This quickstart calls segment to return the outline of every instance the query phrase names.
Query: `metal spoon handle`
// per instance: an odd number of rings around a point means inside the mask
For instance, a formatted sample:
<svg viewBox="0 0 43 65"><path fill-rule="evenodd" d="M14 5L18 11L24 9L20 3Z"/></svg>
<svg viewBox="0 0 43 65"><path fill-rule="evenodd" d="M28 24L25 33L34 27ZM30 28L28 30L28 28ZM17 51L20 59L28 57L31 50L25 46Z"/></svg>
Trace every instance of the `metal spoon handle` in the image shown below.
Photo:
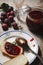
<svg viewBox="0 0 43 65"><path fill-rule="evenodd" d="M43 65L43 58L41 57L36 53L32 50L30 49L32 53L36 55L40 61L42 65Z"/></svg>

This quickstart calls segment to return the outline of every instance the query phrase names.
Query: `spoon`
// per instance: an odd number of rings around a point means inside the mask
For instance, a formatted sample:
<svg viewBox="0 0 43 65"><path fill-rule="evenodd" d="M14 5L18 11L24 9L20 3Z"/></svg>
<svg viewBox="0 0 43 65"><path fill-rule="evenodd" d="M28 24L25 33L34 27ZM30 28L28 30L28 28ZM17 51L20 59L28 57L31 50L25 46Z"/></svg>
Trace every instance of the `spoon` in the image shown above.
<svg viewBox="0 0 43 65"><path fill-rule="evenodd" d="M27 49L27 53L30 49L30 53L31 52L40 60L41 64L42 65L43 65L43 58L33 51L28 45L27 43L26 47ZM17 40L16 42L15 40L15 44L17 44ZM18 44L20 47L21 45ZM13 43L14 43L14 42L13 41ZM25 50L25 47L24 48ZM29 50L28 51L28 49L29 49Z"/></svg>

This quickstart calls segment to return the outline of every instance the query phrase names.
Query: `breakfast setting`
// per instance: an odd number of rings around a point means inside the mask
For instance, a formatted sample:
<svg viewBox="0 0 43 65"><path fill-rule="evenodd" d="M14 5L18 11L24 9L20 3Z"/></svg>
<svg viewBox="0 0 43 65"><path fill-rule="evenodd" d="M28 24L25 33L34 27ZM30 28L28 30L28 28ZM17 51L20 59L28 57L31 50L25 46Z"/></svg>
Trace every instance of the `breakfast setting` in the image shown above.
<svg viewBox="0 0 43 65"><path fill-rule="evenodd" d="M0 0L0 65L43 65L43 0Z"/></svg>

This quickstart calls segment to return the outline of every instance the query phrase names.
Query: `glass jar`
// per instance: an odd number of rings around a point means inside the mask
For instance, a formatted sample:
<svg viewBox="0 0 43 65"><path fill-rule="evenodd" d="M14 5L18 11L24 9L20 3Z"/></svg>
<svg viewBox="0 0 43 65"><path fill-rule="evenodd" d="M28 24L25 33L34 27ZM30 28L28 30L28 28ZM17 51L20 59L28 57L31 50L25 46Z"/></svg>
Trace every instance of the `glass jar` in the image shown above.
<svg viewBox="0 0 43 65"><path fill-rule="evenodd" d="M43 30L43 10L36 8L35 8L31 9L31 10L28 14L26 18L26 23L29 29L33 32L42 32Z"/></svg>

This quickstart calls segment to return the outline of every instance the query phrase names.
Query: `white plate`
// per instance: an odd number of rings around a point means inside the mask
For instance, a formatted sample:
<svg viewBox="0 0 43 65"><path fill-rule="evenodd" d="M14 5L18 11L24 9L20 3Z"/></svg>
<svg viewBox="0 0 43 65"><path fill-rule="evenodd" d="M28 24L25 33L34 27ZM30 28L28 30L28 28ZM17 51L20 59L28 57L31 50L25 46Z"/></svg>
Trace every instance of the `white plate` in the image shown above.
<svg viewBox="0 0 43 65"><path fill-rule="evenodd" d="M1 35L0 36L0 44L4 44L1 42L6 39L7 41L12 42L16 39L17 35L18 36L25 38L28 42L28 44L32 50L38 54L38 45L33 37L29 34L25 32L16 30L17 31L12 30L14 31L9 31L4 33ZM29 52L28 53L24 52L24 54L27 58L29 62L30 65L33 61L34 61L36 57L33 53ZM2 63L2 64L10 59L9 57L5 56L1 53L1 50L0 53L0 63Z"/></svg>

